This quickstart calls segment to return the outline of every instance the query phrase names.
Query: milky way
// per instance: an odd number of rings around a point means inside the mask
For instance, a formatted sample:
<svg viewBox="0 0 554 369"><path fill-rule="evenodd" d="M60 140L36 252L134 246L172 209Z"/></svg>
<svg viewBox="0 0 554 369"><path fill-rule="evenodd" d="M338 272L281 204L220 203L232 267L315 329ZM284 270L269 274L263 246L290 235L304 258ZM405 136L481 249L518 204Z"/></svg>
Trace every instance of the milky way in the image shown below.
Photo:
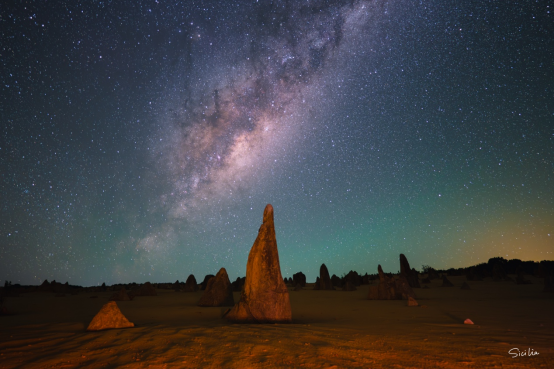
<svg viewBox="0 0 554 369"><path fill-rule="evenodd" d="M44 279L80 284L185 280L191 272L198 279L225 266L232 280L245 274L246 261L267 203L273 204L281 267L284 277L302 270L312 282L324 262L332 274L375 272L378 264L391 273L398 269L398 255L404 252L413 266L460 267L481 263L498 256L528 260L552 259L554 247L554 146L552 88L554 49L552 10L546 3L480 2L463 3L386 1L189 1L178 3L121 0L117 2L10 3L0 9L2 24L0 117L3 123L0 150L2 208L0 222L0 281L40 284Z"/></svg>

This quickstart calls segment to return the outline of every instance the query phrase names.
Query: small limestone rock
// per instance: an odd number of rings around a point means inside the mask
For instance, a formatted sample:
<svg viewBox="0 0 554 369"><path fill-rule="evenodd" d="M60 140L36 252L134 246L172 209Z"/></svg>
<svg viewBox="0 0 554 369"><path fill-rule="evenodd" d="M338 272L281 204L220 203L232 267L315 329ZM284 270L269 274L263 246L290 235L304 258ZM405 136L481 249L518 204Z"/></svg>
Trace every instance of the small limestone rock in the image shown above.
<svg viewBox="0 0 554 369"><path fill-rule="evenodd" d="M466 319L464 322L464 324L472 325L474 324L470 319Z"/></svg>
<svg viewBox="0 0 554 369"><path fill-rule="evenodd" d="M418 302L413 298L412 297L408 297L407 306L411 307L415 306L419 306Z"/></svg>
<svg viewBox="0 0 554 369"><path fill-rule="evenodd" d="M115 301L111 301L104 305L101 309L92 320L87 329L87 331L95 331L107 329L123 328L134 327L134 324L127 319L121 312L117 305Z"/></svg>

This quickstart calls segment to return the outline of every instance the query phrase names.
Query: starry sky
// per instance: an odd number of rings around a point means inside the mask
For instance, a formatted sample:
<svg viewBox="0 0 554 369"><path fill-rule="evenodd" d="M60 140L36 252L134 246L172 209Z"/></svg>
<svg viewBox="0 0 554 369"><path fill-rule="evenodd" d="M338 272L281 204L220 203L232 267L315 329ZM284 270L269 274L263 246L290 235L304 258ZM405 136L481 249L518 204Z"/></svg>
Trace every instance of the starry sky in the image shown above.
<svg viewBox="0 0 554 369"><path fill-rule="evenodd" d="M215 1L210 0L32 1L9 2L1 6L0 165L0 283L40 284L45 279L79 285L184 281L191 272L199 280L225 266L232 280L245 275L247 257L262 221L264 205L273 204L282 276L302 271L314 282L322 263L339 276L351 270L376 274L378 264L391 273L399 270L398 255L404 252L413 267L458 268L485 262L492 257L538 261L554 259L554 12L546 1L338 0Z"/></svg>

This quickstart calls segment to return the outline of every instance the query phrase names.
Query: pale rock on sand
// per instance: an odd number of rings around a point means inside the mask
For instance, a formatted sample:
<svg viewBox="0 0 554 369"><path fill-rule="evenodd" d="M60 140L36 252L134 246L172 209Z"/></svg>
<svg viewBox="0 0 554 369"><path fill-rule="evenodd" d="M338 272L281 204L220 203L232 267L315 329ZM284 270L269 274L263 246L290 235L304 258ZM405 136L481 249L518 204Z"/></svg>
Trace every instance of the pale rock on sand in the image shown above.
<svg viewBox="0 0 554 369"><path fill-rule="evenodd" d="M234 306L233 289L225 268L221 268L215 277L209 280L205 291L197 304L198 306L205 307Z"/></svg>
<svg viewBox="0 0 554 369"><path fill-rule="evenodd" d="M232 308L225 316L230 321L247 323L292 322L292 315L288 291L281 274L274 224L273 208L269 203L264 210L263 223L260 228L256 239L249 254L247 265L246 279L239 303Z"/></svg>
<svg viewBox="0 0 554 369"><path fill-rule="evenodd" d="M464 324L470 325L474 325L475 324L471 321L473 320L467 319L464 321Z"/></svg>
<svg viewBox="0 0 554 369"><path fill-rule="evenodd" d="M134 327L134 324L127 319L121 312L114 300L105 304L92 320L87 329L87 331L95 331L107 329L123 328Z"/></svg>

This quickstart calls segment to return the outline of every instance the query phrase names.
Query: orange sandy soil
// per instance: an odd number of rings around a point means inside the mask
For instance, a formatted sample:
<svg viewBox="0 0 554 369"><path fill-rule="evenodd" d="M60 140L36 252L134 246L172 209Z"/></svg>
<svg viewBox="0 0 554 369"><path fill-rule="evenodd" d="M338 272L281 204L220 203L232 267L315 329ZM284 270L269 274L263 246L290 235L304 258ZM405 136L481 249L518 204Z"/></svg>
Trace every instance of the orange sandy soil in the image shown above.
<svg viewBox="0 0 554 369"><path fill-rule="evenodd" d="M415 289L421 307L406 307L406 301L370 301L366 299L368 286L359 287L357 291L312 291L310 285L302 291L289 290L294 323L261 325L231 324L221 318L222 308L200 308L195 305L202 293L179 293L167 290L158 290L158 296L136 297L134 301L117 302L123 314L137 326L132 328L86 333L85 328L113 292L83 293L74 296L56 297L50 293L29 293L7 299L6 306L17 315L0 317L0 368L287 368L291 367L328 368L554 368L554 295L542 292L542 280L530 277L532 285L516 285L512 282L469 282L472 290L459 290L466 277L450 277L455 287L441 288L441 281L434 280L429 289ZM512 347L526 352L530 349L539 355L513 358L508 352ZM463 325L465 318L470 318L476 325Z"/></svg>

